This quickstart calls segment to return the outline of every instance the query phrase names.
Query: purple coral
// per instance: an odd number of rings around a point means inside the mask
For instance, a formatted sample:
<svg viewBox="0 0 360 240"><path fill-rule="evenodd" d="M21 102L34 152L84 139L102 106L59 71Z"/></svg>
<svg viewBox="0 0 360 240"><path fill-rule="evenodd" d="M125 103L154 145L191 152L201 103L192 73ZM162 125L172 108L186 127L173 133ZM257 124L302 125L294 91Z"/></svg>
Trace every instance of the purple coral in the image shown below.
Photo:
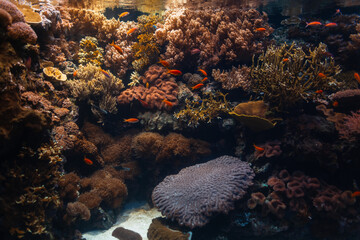
<svg viewBox="0 0 360 240"><path fill-rule="evenodd" d="M216 213L226 213L234 208L234 201L242 198L246 192L245 190L251 185L254 174L248 163L242 161L238 158L227 156L223 156L202 164L199 164L182 169L178 174L168 176L159 184L154 189L152 195L152 199L155 206L168 218L178 221L179 224L187 226L191 228L203 226L209 222L211 216Z"/></svg>

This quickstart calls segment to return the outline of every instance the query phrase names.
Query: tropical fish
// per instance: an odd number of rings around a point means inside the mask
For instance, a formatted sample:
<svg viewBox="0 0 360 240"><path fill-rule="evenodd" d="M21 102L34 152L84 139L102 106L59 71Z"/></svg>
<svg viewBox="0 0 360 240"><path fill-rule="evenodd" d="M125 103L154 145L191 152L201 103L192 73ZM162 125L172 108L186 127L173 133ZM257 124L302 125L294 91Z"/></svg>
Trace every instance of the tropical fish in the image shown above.
<svg viewBox="0 0 360 240"><path fill-rule="evenodd" d="M177 76L182 75L182 72L179 70L171 70L169 69L167 73L171 74L172 75Z"/></svg>
<svg viewBox="0 0 360 240"><path fill-rule="evenodd" d="M260 27L262 28L256 28L257 33L258 32L262 32L266 31L266 28Z"/></svg>
<svg viewBox="0 0 360 240"><path fill-rule="evenodd" d="M200 83L192 87L192 90L195 90L200 88L204 86L204 84L202 83Z"/></svg>
<svg viewBox="0 0 360 240"><path fill-rule="evenodd" d="M77 77L77 71L76 69L73 73L73 77Z"/></svg>
<svg viewBox="0 0 360 240"><path fill-rule="evenodd" d="M84 162L88 165L93 165L93 161L88 158L87 159L84 155Z"/></svg>
<svg viewBox="0 0 360 240"><path fill-rule="evenodd" d="M130 14L129 12L124 12L120 14L119 15L119 19L126 16Z"/></svg>
<svg viewBox="0 0 360 240"><path fill-rule="evenodd" d="M327 76L323 73L319 72L321 73L318 73L318 77L322 78L326 78Z"/></svg>
<svg viewBox="0 0 360 240"><path fill-rule="evenodd" d="M209 79L206 77L204 77L201 81L202 82L204 82Z"/></svg>
<svg viewBox="0 0 360 240"><path fill-rule="evenodd" d="M201 51L201 50L196 48L194 49L193 49L190 51L191 55L199 54Z"/></svg>
<svg viewBox="0 0 360 240"><path fill-rule="evenodd" d="M323 93L323 90L319 90L315 91L316 94L320 94Z"/></svg>
<svg viewBox="0 0 360 240"><path fill-rule="evenodd" d="M166 68L169 68L170 66L170 64L165 60L160 59L158 63L159 63Z"/></svg>
<svg viewBox="0 0 360 240"><path fill-rule="evenodd" d="M91 106L97 109L103 113L106 114L107 114L109 113L105 110L95 105L96 104L91 103Z"/></svg>
<svg viewBox="0 0 360 240"><path fill-rule="evenodd" d="M322 25L322 23L318 21L312 21L314 22L307 23L305 28L309 26L313 26Z"/></svg>
<svg viewBox="0 0 360 240"><path fill-rule="evenodd" d="M110 75L104 70L100 68L100 71L108 78L110 78Z"/></svg>
<svg viewBox="0 0 360 240"><path fill-rule="evenodd" d="M198 71L199 71L205 76L207 76L207 72L204 70L199 68Z"/></svg>
<svg viewBox="0 0 360 240"><path fill-rule="evenodd" d="M354 73L354 77L358 82L359 84L360 82L360 77L358 73L356 72Z"/></svg>
<svg viewBox="0 0 360 240"><path fill-rule="evenodd" d="M135 28L130 28L132 29L128 30L126 34L129 35L135 31L136 29L137 31L137 27L133 27Z"/></svg>
<svg viewBox="0 0 360 240"><path fill-rule="evenodd" d="M253 145L256 151L263 152L265 149L261 147L257 146L254 144Z"/></svg>
<svg viewBox="0 0 360 240"><path fill-rule="evenodd" d="M339 102L338 101L334 101L332 104L333 107L338 107L339 106Z"/></svg>
<svg viewBox="0 0 360 240"><path fill-rule="evenodd" d="M286 62L290 61L289 60L289 58L285 58L281 61Z"/></svg>
<svg viewBox="0 0 360 240"><path fill-rule="evenodd" d="M172 107L173 105L173 103L165 99L161 102L163 102L168 106Z"/></svg>
<svg viewBox="0 0 360 240"><path fill-rule="evenodd" d="M141 103L143 107L148 108L149 106L149 104L148 103L144 101L139 98L136 99Z"/></svg>
<svg viewBox="0 0 360 240"><path fill-rule="evenodd" d="M334 15L342 15L341 11L339 10L341 9L336 9L336 13L335 11Z"/></svg>
<svg viewBox="0 0 360 240"><path fill-rule="evenodd" d="M351 196L354 197L359 197L360 195L360 191L356 191L354 192L353 192Z"/></svg>
<svg viewBox="0 0 360 240"><path fill-rule="evenodd" d="M127 119L124 119L124 122L131 123L135 123L139 122L139 119L135 118L131 118Z"/></svg>
<svg viewBox="0 0 360 240"><path fill-rule="evenodd" d="M333 27L337 26L337 24L333 22L331 22L326 24L325 23L325 27Z"/></svg>
<svg viewBox="0 0 360 240"><path fill-rule="evenodd" d="M146 82L145 87L148 88L149 88L149 82Z"/></svg>
<svg viewBox="0 0 360 240"><path fill-rule="evenodd" d="M122 49L117 45L113 43L115 42L113 40L111 44L109 44L109 45L114 47L120 54L124 54L123 53Z"/></svg>

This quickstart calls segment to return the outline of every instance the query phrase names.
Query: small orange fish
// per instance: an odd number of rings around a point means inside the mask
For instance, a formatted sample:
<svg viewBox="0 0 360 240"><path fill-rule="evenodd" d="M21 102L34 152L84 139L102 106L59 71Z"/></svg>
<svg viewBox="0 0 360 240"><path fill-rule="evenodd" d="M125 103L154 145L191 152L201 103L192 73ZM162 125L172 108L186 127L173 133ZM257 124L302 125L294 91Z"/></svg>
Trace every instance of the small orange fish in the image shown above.
<svg viewBox="0 0 360 240"><path fill-rule="evenodd" d="M333 22L331 22L326 24L325 23L325 27L333 27L337 26L337 24Z"/></svg>
<svg viewBox="0 0 360 240"><path fill-rule="evenodd" d="M73 73L73 77L77 77L77 71L76 69Z"/></svg>
<svg viewBox="0 0 360 240"><path fill-rule="evenodd" d="M84 162L88 165L93 165L93 161L88 158L87 159L84 155Z"/></svg>
<svg viewBox="0 0 360 240"><path fill-rule="evenodd" d="M113 40L111 44L109 44L109 45L114 47L120 54L124 54L123 53L122 49L117 45L113 43L115 42Z"/></svg>
<svg viewBox="0 0 360 240"><path fill-rule="evenodd" d="M290 61L289 60L289 58L285 58L281 61L286 62Z"/></svg>
<svg viewBox="0 0 360 240"><path fill-rule="evenodd" d="M204 86L204 84L202 83L200 83L192 87L192 91L193 90L199 89Z"/></svg>
<svg viewBox="0 0 360 240"><path fill-rule="evenodd" d="M327 77L325 74L321 73L320 74L319 72L318 77L323 78L323 79Z"/></svg>
<svg viewBox="0 0 360 240"><path fill-rule="evenodd" d="M149 82L146 82L146 86L145 84L146 88L149 88Z"/></svg>
<svg viewBox="0 0 360 240"><path fill-rule="evenodd" d="M131 118L127 119L124 119L124 122L131 123L135 123L139 122L139 119L135 118Z"/></svg>
<svg viewBox="0 0 360 240"><path fill-rule="evenodd" d="M206 71L202 69L199 68L198 71L200 71L204 76L208 76Z"/></svg>
<svg viewBox="0 0 360 240"><path fill-rule="evenodd" d="M148 108L149 106L149 104L148 103L144 101L139 98L136 99L141 103L141 104L143 107Z"/></svg>
<svg viewBox="0 0 360 240"><path fill-rule="evenodd" d="M168 106L172 107L173 105L173 103L165 99L161 102L163 102Z"/></svg>
<svg viewBox="0 0 360 240"><path fill-rule="evenodd" d="M160 59L158 63L159 63L166 68L169 68L170 66L170 65L166 60L162 60Z"/></svg>
<svg viewBox="0 0 360 240"><path fill-rule="evenodd" d="M203 82L204 82L208 80L208 79L209 78L205 77L200 81Z"/></svg>
<svg viewBox="0 0 360 240"><path fill-rule="evenodd" d="M182 72L179 70L168 70L167 74L168 73L172 75L177 76L182 75Z"/></svg>
<svg viewBox="0 0 360 240"><path fill-rule="evenodd" d="M262 32L266 31L266 28L260 27L262 28L256 28L257 33L258 32Z"/></svg>
<svg viewBox="0 0 360 240"><path fill-rule="evenodd" d="M99 70L108 78L110 78L110 76L105 70L101 69Z"/></svg>
<svg viewBox="0 0 360 240"><path fill-rule="evenodd" d="M360 195L360 191L356 191L352 193L351 197L359 197Z"/></svg>
<svg viewBox="0 0 360 240"><path fill-rule="evenodd" d="M336 11L334 15L342 15L341 10L340 9L336 9Z"/></svg>
<svg viewBox="0 0 360 240"><path fill-rule="evenodd" d="M263 152L265 149L261 147L257 146L254 144L253 145L256 151Z"/></svg>
<svg viewBox="0 0 360 240"><path fill-rule="evenodd" d="M126 16L130 14L129 12L124 12L120 14L119 15L119 19Z"/></svg>
<svg viewBox="0 0 360 240"><path fill-rule="evenodd" d="M356 72L354 73L354 77L358 82L359 84L360 82L360 77L358 73Z"/></svg>
<svg viewBox="0 0 360 240"><path fill-rule="evenodd" d="M135 31L136 29L137 31L137 27L133 27L135 28L130 28L132 29L128 30L126 34L129 35Z"/></svg>
<svg viewBox="0 0 360 240"><path fill-rule="evenodd" d="M316 94L320 94L323 93L323 90L319 90L315 91Z"/></svg>
<svg viewBox="0 0 360 240"><path fill-rule="evenodd" d="M313 26L322 25L322 23L318 21L312 21L314 22L307 23L305 28L309 26Z"/></svg>
<svg viewBox="0 0 360 240"><path fill-rule="evenodd" d="M334 101L332 104L333 107L338 107L339 106L339 102L338 101Z"/></svg>

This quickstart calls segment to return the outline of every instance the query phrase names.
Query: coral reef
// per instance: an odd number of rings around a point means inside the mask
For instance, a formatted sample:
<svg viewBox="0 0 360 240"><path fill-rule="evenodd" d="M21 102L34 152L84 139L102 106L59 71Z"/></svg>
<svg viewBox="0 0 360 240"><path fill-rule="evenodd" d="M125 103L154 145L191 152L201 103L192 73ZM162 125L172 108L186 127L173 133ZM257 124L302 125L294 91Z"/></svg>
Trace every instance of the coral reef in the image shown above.
<svg viewBox="0 0 360 240"><path fill-rule="evenodd" d="M213 69L212 72L212 76L214 80L221 83L223 89L230 90L238 88L240 88L246 92L249 92L250 90L251 83L250 78L250 68L244 65L242 66L238 66L237 68L233 66L231 70L229 71L222 71L219 69Z"/></svg>
<svg viewBox="0 0 360 240"><path fill-rule="evenodd" d="M214 93L208 92L210 93L205 93L203 98L195 101L195 100L192 101L186 98L186 104L185 108L174 114L175 118L176 118L183 122L186 122L188 126L192 127L196 127L202 122L210 123L214 119L220 117L222 113L226 113L230 111L230 107L226 99L226 94L219 92Z"/></svg>
<svg viewBox="0 0 360 240"><path fill-rule="evenodd" d="M98 47L98 42L96 38L88 36L87 36L80 41L80 49L78 54L79 62L79 63L83 65L88 65L86 64L91 63L92 65L101 66L104 60L103 55L103 49Z"/></svg>
<svg viewBox="0 0 360 240"><path fill-rule="evenodd" d="M180 231L171 229L171 228L166 225L166 223L163 218L157 218L152 220L152 222L149 227L147 234L147 236L149 240L186 240L190 239L190 234L188 233L183 233Z"/></svg>
<svg viewBox="0 0 360 240"><path fill-rule="evenodd" d="M340 67L336 65L333 58L328 59L324 59L324 54L326 51L326 45L321 43L313 50L309 50L308 54L304 52L301 48L296 47L294 43L290 46L285 43L280 47L270 46L266 52L259 56L257 63L253 57L253 65L250 73L252 80L252 88L255 93L259 94L263 93L264 100L271 103L273 109L280 111L293 107L303 100L309 100L313 93L318 90L324 90L331 89L332 85L336 84L334 76L340 72ZM286 61L283 59L289 59Z"/></svg>
<svg viewBox="0 0 360 240"><path fill-rule="evenodd" d="M182 169L178 174L168 176L158 185L153 189L152 198L154 204L167 218L176 220L180 225L184 225L191 228L204 226L210 221L210 217L216 213L227 213L234 208L234 201L242 198L245 193L247 188L251 185L254 174L248 164L235 157L227 156L223 156L213 160Z"/></svg>
<svg viewBox="0 0 360 240"><path fill-rule="evenodd" d="M360 133L360 110L356 111L358 112L352 112L351 115L348 115L343 118L343 122L342 127L338 129L339 131L340 137L343 139L354 142L359 141Z"/></svg>
<svg viewBox="0 0 360 240"><path fill-rule="evenodd" d="M228 9L224 8L218 9L200 9L202 10L182 9L170 10L165 13L165 20L164 24L159 24L155 34L158 42L162 45L166 44L166 51L160 58L165 59L172 65L180 65L189 64L201 66L203 68L215 66L221 61L247 61L251 59L252 54L261 52L266 45L266 37L270 35L273 30L267 23L267 15L260 13L254 9L246 10L235 8ZM200 52L198 56L191 55L191 49L199 49ZM256 29L260 27L266 28L265 32L257 32ZM189 59L188 63L185 59Z"/></svg>
<svg viewBox="0 0 360 240"><path fill-rule="evenodd" d="M276 140L272 141L267 141L264 145L262 144L258 144L259 147L264 148L264 151L255 151L254 155L256 159L263 157L269 158L274 157L281 155L282 152L281 147L281 142Z"/></svg>
<svg viewBox="0 0 360 240"><path fill-rule="evenodd" d="M178 85L175 81L175 79L168 74L165 68L157 65L153 65L149 67L149 68L141 79L144 85L141 85L129 88L124 91L118 96L117 100L119 104L127 104L135 100L140 101L143 107L148 108L166 109L168 110L177 104ZM165 103L163 100L168 100L171 104L171 106ZM149 87L148 89L145 85L148 83Z"/></svg>

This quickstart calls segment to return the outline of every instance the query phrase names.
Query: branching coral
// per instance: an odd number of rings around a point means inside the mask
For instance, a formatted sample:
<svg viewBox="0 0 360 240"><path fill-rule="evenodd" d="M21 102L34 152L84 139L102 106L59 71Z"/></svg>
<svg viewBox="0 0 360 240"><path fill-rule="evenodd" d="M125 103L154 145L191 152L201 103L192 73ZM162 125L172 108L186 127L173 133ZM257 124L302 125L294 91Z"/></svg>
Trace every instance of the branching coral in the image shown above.
<svg viewBox="0 0 360 240"><path fill-rule="evenodd" d="M160 52L159 48L154 35L155 29L155 25L162 19L156 15L145 16L147 15L143 15L138 17L138 21L139 25L137 29L140 33L137 38L138 40L132 47L134 54L135 59L132 64L134 69L139 72L141 72L147 66L154 63L158 60L158 56Z"/></svg>
<svg viewBox="0 0 360 240"><path fill-rule="evenodd" d="M170 10L165 13L165 23L159 25L155 33L158 42L162 45L166 44L166 51L161 57L167 60L172 65L181 64L198 65L204 67L216 66L221 60L230 61L245 61L250 60L252 54L260 52L266 44L265 38L270 35L273 30L267 23L267 15L259 12L254 9L246 10L235 8L222 8L218 9L201 9L197 10L183 9ZM197 56L191 54L192 49L199 49L201 53ZM262 33L255 30L263 26L266 30ZM184 62L185 59L189 61Z"/></svg>
<svg viewBox="0 0 360 240"><path fill-rule="evenodd" d="M97 66L103 65L102 64L104 60L103 55L104 50L98 47L98 42L96 38L88 36L87 36L80 41L80 49L78 54L79 56L79 63L83 65L90 63Z"/></svg>
<svg viewBox="0 0 360 240"><path fill-rule="evenodd" d="M249 72L250 74L250 68L244 65L245 66L238 66L236 69L233 65L231 71L222 71L219 69L213 69L212 72L212 76L214 80L219 82L222 84L222 88L229 90L237 88L240 88L247 92L250 91L250 85L251 85Z"/></svg>
<svg viewBox="0 0 360 240"><path fill-rule="evenodd" d="M252 80L252 88L258 95L264 94L264 100L270 102L274 108L280 111L291 107L304 100L309 100L312 93L318 90L324 90L329 89L336 83L334 76L340 72L340 67L335 64L333 58L328 59L323 57L326 50L326 45L321 43L313 50L309 50L308 54L304 52L301 48L296 47L294 43L290 46L285 43L280 47L271 46L258 59L256 63L253 57L253 65L250 73Z"/></svg>
<svg viewBox="0 0 360 240"><path fill-rule="evenodd" d="M188 123L188 126L197 127L201 122L205 122L210 123L214 118L218 118L222 113L226 113L230 111L230 107L226 99L226 94L219 92L214 93L216 94L210 93L206 93L204 97L200 100L196 101L192 101L186 98L186 104L185 109L183 109L177 113L174 114L175 118L180 119L180 120Z"/></svg>

